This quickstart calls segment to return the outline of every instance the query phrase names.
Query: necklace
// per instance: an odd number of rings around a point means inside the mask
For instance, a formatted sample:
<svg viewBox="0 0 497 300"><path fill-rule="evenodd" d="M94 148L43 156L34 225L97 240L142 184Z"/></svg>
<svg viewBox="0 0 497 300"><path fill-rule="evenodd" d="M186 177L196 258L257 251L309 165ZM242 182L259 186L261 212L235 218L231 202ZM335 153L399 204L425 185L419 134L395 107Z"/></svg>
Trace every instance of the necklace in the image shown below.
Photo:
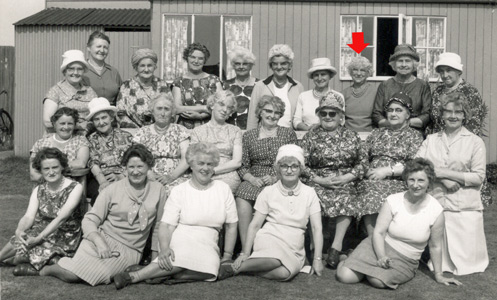
<svg viewBox="0 0 497 300"><path fill-rule="evenodd" d="M72 136L72 135L66 140L61 140L57 139L57 134L55 134L54 133L53 138L56 142L63 144L66 143L71 140Z"/></svg>
<svg viewBox="0 0 497 300"><path fill-rule="evenodd" d="M163 128L159 127L158 125L154 123L154 128L157 133L161 135L162 135L167 132L169 126L167 126Z"/></svg>
<svg viewBox="0 0 497 300"><path fill-rule="evenodd" d="M212 181L211 181L206 185L198 184L192 179L189 180L191 186L196 189L201 191L206 190L212 185Z"/></svg>
<svg viewBox="0 0 497 300"><path fill-rule="evenodd" d="M369 83L365 83L367 84L363 84L358 88L353 87L355 86L351 86L352 94L355 98L359 98L363 96L368 88L369 87Z"/></svg>
<svg viewBox="0 0 497 300"><path fill-rule="evenodd" d="M277 130L277 126L274 127L274 129L268 130L263 126L261 126L261 132L263 136L267 137L271 137L276 136Z"/></svg>
<svg viewBox="0 0 497 300"><path fill-rule="evenodd" d="M328 91L327 89L322 92L320 92L316 91L315 87L312 92L314 97L317 99L321 99L324 95L325 96Z"/></svg>

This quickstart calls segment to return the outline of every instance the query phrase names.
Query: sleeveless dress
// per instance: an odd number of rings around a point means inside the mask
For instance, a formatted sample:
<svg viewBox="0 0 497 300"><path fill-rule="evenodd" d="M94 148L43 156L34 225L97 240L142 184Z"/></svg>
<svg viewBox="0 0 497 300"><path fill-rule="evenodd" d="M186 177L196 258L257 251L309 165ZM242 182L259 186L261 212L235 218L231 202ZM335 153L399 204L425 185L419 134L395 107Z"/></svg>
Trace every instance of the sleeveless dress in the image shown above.
<svg viewBox="0 0 497 300"><path fill-rule="evenodd" d="M39 270L55 255L72 257L78 247L81 237L81 217L77 208L76 208L70 217L63 223L52 233L44 238L43 242L27 251L21 246L22 244L14 235L10 241L17 251L16 258L20 257L24 257L28 258L31 265ZM69 196L78 182L72 181L69 185L60 191L54 194L48 192L46 184L39 185L37 194L39 205L33 226L24 232L29 236L36 237L40 233L55 219L67 200Z"/></svg>

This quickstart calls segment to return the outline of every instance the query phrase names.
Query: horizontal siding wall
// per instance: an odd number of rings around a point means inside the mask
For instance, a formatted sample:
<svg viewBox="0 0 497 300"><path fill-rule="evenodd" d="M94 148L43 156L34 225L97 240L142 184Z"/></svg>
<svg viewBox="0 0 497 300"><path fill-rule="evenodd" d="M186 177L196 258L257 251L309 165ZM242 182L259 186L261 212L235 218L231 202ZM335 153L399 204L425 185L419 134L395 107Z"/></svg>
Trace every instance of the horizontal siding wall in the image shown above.
<svg viewBox="0 0 497 300"><path fill-rule="evenodd" d="M335 66L339 65L340 15L345 14L397 15L400 13L411 16L447 16L447 51L460 53L465 69L463 77L480 91L490 110L487 122L487 136L485 140L487 147L487 157L490 163L497 160L497 103L492 103L492 99L497 97L497 13L490 5L433 4L411 3L347 3L264 1L183 1L154 1L152 5L152 48L160 54L161 40L161 16L165 13L194 14L244 14L253 16L253 51L258 59L252 73L257 77L264 78L270 74L267 64L267 54L271 46L277 43L287 43L294 49L295 57L291 76L302 82L307 89L313 87L306 74L311 59L324 56L329 57ZM332 80L333 88L340 91L350 85L350 81L342 81L337 77Z"/></svg>
<svg viewBox="0 0 497 300"><path fill-rule="evenodd" d="M150 37L150 32L130 31L116 32L110 31L105 34L109 36L111 43L108 57L106 62L118 69L123 80L125 80L135 75L135 72L131 65L131 55L137 50L141 48L151 48ZM159 72L155 73L159 75Z"/></svg>
<svg viewBox="0 0 497 300"><path fill-rule="evenodd" d="M84 50L89 34L100 27L90 26L86 27L52 26L24 26L16 28L16 38L15 99L15 124L14 128L15 146L15 155L28 155L31 148L35 141L42 137L44 130L42 118L42 101L48 89L63 78L60 68L63 52L70 49L77 49Z"/></svg>

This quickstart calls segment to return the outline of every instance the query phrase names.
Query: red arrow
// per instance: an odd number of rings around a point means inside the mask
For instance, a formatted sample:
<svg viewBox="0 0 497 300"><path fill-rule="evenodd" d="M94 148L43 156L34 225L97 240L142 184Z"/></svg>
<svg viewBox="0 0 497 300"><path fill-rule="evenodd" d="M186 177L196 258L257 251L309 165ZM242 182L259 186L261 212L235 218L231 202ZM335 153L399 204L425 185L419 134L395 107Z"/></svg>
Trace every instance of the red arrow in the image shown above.
<svg viewBox="0 0 497 300"><path fill-rule="evenodd" d="M347 44L349 47L353 49L356 53L360 54L369 44L370 43L364 43L364 33L362 32L353 32L352 35L352 39L353 43L351 44Z"/></svg>

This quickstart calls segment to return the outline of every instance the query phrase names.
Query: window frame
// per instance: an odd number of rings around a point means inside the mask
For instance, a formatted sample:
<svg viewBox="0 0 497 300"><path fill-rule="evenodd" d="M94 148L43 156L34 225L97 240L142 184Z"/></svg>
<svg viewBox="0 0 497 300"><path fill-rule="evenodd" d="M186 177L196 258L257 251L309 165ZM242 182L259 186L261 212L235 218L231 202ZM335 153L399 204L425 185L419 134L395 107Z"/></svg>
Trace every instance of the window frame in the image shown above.
<svg viewBox="0 0 497 300"><path fill-rule="evenodd" d="M374 41L373 46L368 45L367 48L373 48L373 60L371 63L373 64L374 74L367 79L369 81L382 81L389 80L390 76L376 76L377 52L377 34L378 18L389 18L398 19L399 26L398 31L397 43L407 43L412 44L412 33L413 19L426 19L427 25L427 38L428 40L430 30L429 23L431 19L443 19L444 32L443 30L444 40L443 47L437 47L427 46L419 47L413 46L417 49L426 49L426 59L428 60L428 49L439 49L443 48L443 52L447 51L446 47L447 45L447 16L424 16L426 15L418 16L407 16L403 14L395 15L383 15L353 14L342 14L340 17L340 41L338 44L339 66L339 80L344 81L352 81L351 75L342 76L342 49L345 48L341 43L342 39L342 30L343 18L357 17L356 18L357 25L360 17L373 17L373 37ZM436 77L429 78L429 82L437 82L440 78ZM426 63L428 66L428 61Z"/></svg>
<svg viewBox="0 0 497 300"><path fill-rule="evenodd" d="M221 79L224 65L224 55L225 50L223 46L224 40L224 25L225 17L242 17L249 18L250 26L251 37L250 42L250 51L252 51L253 43L253 15L233 14L219 14L197 13L193 14L183 13L162 13L161 22L161 57L162 61L164 60L164 39L165 21L167 16L184 16L189 17L191 21L190 28L191 30L190 35L191 39L186 43L190 44L195 41L195 17L198 16L220 17L220 23L219 34L220 38L219 49L219 74L215 74ZM164 67L163 61L160 67L161 67L160 73L162 78L164 78ZM167 80L168 82L172 82L171 80Z"/></svg>

